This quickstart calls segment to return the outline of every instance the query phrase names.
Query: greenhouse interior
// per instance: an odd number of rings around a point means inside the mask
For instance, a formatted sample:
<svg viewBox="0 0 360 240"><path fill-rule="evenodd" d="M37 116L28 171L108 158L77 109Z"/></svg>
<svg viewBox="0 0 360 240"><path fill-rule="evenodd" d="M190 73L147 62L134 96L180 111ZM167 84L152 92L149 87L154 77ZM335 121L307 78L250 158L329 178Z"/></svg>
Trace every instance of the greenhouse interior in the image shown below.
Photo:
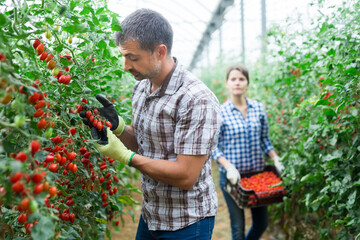
<svg viewBox="0 0 360 240"><path fill-rule="evenodd" d="M0 0L0 239L26 240L83 239L89 240L192 239L236 240L240 239L279 240L360 240L360 1L354 0L136 0Z"/></svg>

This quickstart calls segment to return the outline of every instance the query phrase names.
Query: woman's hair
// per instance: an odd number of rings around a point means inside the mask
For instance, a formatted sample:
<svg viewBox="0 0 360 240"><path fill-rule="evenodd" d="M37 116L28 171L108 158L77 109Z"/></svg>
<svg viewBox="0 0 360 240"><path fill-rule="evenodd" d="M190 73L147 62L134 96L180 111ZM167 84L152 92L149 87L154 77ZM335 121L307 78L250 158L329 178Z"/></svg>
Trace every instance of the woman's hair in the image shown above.
<svg viewBox="0 0 360 240"><path fill-rule="evenodd" d="M239 65L232 65L234 66L230 66L227 71L226 76L226 81L228 80L230 72L234 70L240 71L246 78L248 83L248 85L250 81L248 71L246 67Z"/></svg>
<svg viewBox="0 0 360 240"><path fill-rule="evenodd" d="M139 48L152 52L154 51L159 44L164 44L167 48L167 52L170 56L173 42L173 31L171 26L167 19L166 19L159 13L155 11L148 9L139 9L134 12L125 18L121 23L122 31L116 32L115 36L115 40L117 45L123 44L130 40L133 41L139 40Z"/></svg>

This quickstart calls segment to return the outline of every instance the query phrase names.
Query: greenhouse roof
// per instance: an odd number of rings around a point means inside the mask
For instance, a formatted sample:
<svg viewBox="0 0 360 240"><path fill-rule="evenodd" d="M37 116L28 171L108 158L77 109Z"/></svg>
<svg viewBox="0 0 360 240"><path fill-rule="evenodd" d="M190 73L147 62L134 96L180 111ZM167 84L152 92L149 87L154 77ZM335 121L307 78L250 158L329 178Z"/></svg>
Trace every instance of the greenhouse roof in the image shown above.
<svg viewBox="0 0 360 240"><path fill-rule="evenodd" d="M259 0L255 1L237 0L207 0L207 1L195 0L109 0L109 8L121 16L121 20L129 14L139 8L149 8L159 12L167 18L173 27L174 33L174 41L172 53L175 56L186 66L191 69L203 66L208 66L213 63L221 56L227 55L236 56L242 56L245 62L257 60L261 55L262 43L261 38L263 31L268 29L274 24L284 24L289 17L294 19L300 15L307 19L311 19L312 14L310 6L311 0L295 1L297 0ZM243 9L243 35L241 24L241 9ZM301 28L306 22L299 22Z"/></svg>

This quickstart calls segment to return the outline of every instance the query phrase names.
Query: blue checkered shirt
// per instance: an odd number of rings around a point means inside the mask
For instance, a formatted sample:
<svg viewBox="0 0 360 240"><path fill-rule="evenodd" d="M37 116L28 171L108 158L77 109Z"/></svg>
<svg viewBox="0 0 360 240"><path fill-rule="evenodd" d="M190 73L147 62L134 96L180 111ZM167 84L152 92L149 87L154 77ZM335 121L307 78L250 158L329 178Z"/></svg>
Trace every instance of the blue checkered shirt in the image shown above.
<svg viewBox="0 0 360 240"><path fill-rule="evenodd" d="M220 157L223 156L235 166L240 172L253 171L258 171L263 170L265 164L263 155L263 151L266 155L270 151L274 149L268 135L268 128L269 130L267 115L263 105L258 101L247 98L246 99L248 105L246 119L242 114L234 105L230 99L222 105L221 113L222 119L217 149L212 152L212 158L217 162ZM226 173L225 169L219 164L219 171Z"/></svg>

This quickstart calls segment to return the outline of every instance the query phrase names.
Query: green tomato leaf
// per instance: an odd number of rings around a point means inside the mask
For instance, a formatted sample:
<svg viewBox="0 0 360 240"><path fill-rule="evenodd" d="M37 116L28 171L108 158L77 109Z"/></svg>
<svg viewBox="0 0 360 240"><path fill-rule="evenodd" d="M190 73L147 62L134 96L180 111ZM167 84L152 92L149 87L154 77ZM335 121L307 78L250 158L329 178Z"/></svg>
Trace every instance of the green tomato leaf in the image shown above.
<svg viewBox="0 0 360 240"><path fill-rule="evenodd" d="M352 192L348 198L347 204L349 209L351 209L353 206L356 200L357 191L355 190L353 193Z"/></svg>
<svg viewBox="0 0 360 240"><path fill-rule="evenodd" d="M324 156L322 160L325 161L331 161L336 159L340 159L342 157L343 153L342 151L337 150L335 151L331 154L327 154L329 155Z"/></svg>
<svg viewBox="0 0 360 240"><path fill-rule="evenodd" d="M69 226L67 226L65 230L64 227L61 232L61 234L58 238L58 239L67 240L71 240L82 239L82 238L79 234L73 227Z"/></svg>
<svg viewBox="0 0 360 240"><path fill-rule="evenodd" d="M107 45L105 41L103 40L102 40L98 43L98 47L101 49L106 49Z"/></svg>
<svg viewBox="0 0 360 240"><path fill-rule="evenodd" d="M93 16L92 19L94 25L99 26L99 21L96 16Z"/></svg>
<svg viewBox="0 0 360 240"><path fill-rule="evenodd" d="M73 25L67 25L62 27L63 30L70 33L84 33L88 31L87 27L81 24L75 24Z"/></svg>
<svg viewBox="0 0 360 240"><path fill-rule="evenodd" d="M54 230L54 224L50 217L43 217L45 216L41 217L38 223L34 225L31 229L31 237L34 239L50 239L52 238L54 233L53 228Z"/></svg>
<svg viewBox="0 0 360 240"><path fill-rule="evenodd" d="M5 25L9 20L5 14L1 13L0 14L0 26L3 26L1 27L5 26Z"/></svg>
<svg viewBox="0 0 360 240"><path fill-rule="evenodd" d="M97 15L98 15L104 11L104 7L97 9L96 14Z"/></svg>
<svg viewBox="0 0 360 240"><path fill-rule="evenodd" d="M34 156L34 158L40 162L44 162L44 161L46 157L49 153L48 151L41 150L37 152L36 152Z"/></svg>
<svg viewBox="0 0 360 240"><path fill-rule="evenodd" d="M82 15L86 15L90 13L90 12L94 13L94 11L91 7L88 6L84 7L84 9L79 13Z"/></svg>
<svg viewBox="0 0 360 240"><path fill-rule="evenodd" d="M48 17L45 17L45 20L48 24L53 25L54 23L53 19Z"/></svg>
<svg viewBox="0 0 360 240"><path fill-rule="evenodd" d="M324 108L323 111L326 116L337 116L336 112L331 108Z"/></svg>

